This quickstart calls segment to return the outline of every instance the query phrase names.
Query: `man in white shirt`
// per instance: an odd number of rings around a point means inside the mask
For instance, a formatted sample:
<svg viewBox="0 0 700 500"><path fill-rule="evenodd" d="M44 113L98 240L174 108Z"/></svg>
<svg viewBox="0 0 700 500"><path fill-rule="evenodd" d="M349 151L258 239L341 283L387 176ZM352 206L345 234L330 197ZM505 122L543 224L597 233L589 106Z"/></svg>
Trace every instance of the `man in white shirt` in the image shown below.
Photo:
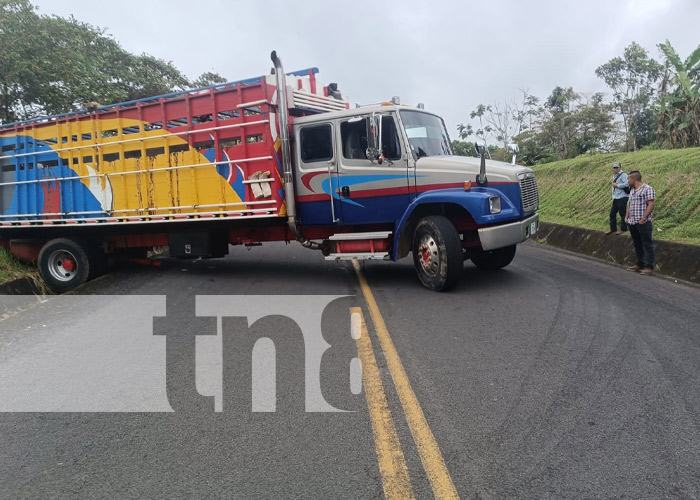
<svg viewBox="0 0 700 500"><path fill-rule="evenodd" d="M629 187L627 174L622 170L620 162L614 162L612 167L613 169L613 178L611 182L612 190L612 205L610 211L610 230L605 233L607 235L614 233L618 235L623 234L628 228L625 219L629 197ZM620 230L617 230L617 219L618 213L621 219Z"/></svg>

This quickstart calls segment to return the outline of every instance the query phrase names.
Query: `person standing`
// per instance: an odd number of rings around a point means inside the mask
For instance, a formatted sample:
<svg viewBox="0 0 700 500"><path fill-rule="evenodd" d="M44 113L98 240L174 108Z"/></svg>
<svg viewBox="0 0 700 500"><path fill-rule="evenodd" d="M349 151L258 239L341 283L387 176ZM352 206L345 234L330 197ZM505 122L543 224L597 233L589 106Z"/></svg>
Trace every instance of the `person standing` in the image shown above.
<svg viewBox="0 0 700 500"><path fill-rule="evenodd" d="M612 205L610 211L610 230L605 233L607 235L614 233L618 235L622 234L627 231L627 225L625 221L625 217L629 196L629 192L628 175L622 170L620 162L614 162L612 167L613 169L613 178L611 182L612 190ZM618 213L621 219L620 230L617 230L617 219Z"/></svg>
<svg viewBox="0 0 700 500"><path fill-rule="evenodd" d="M637 261L635 265L628 267L628 271L637 271L644 275L652 275L654 267L654 247L652 239L653 229L652 221L655 204L655 192L652 187L642 182L642 174L638 171L631 171L628 177L628 181L631 188L629 198L629 205L625 218L628 225L633 242Z"/></svg>

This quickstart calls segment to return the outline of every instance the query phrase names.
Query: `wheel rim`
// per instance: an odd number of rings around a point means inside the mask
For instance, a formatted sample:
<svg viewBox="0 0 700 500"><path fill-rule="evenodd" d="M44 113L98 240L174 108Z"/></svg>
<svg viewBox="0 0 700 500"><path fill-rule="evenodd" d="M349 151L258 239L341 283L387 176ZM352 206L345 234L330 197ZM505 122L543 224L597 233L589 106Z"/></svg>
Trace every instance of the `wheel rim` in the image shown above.
<svg viewBox="0 0 700 500"><path fill-rule="evenodd" d="M78 267L77 260L73 254L65 250L57 250L50 255L48 261L48 270L53 278L61 282L70 282L78 273Z"/></svg>
<svg viewBox="0 0 700 500"><path fill-rule="evenodd" d="M440 266L440 255L438 250L438 246L433 237L429 235L425 235L421 239L418 246L418 258L422 269L428 276L434 276L438 273Z"/></svg>

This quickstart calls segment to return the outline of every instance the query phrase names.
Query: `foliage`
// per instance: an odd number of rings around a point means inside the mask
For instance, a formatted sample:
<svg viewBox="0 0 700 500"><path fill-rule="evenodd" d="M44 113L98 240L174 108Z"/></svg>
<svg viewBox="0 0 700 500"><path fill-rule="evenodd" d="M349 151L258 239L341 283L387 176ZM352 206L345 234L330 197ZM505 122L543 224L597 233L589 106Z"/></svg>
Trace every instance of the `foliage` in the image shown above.
<svg viewBox="0 0 700 500"><path fill-rule="evenodd" d="M26 277L32 277L36 278L38 275L36 268L30 267L20 263L13 258L5 247L0 246L0 284L17 278Z"/></svg>
<svg viewBox="0 0 700 500"><path fill-rule="evenodd" d="M615 124L611 106L603 102L603 95L599 93L593 94L588 100L570 88L556 87L534 115L534 121L529 129L514 138L520 147L520 161L528 165L544 162L570 158L586 153L614 150Z"/></svg>
<svg viewBox="0 0 700 500"><path fill-rule="evenodd" d="M700 148L688 148L680 150L647 150L630 153L620 153L580 156L576 158L552 163L538 165L534 167L540 192L541 204L539 212L544 221L602 230L607 228L611 197L610 182L612 175L611 166L614 161L620 161L626 173L636 169L642 173L644 181L656 190L655 229L655 238L700 245Z"/></svg>
<svg viewBox="0 0 700 500"><path fill-rule="evenodd" d="M553 162L556 158L552 149L542 141L541 135L535 130L528 130L514 138L519 147L518 162L530 166L541 163Z"/></svg>
<svg viewBox="0 0 700 500"><path fill-rule="evenodd" d="M472 119L478 120L477 128L470 124L459 124L458 130L461 140L474 136L486 140L495 138L498 147L490 147L491 156L495 159L510 161L508 145L515 141L520 147L519 161L528 165L559 159L571 158L587 152L609 151L615 148L617 136L612 106L604 103L604 95L596 92L588 100L570 88L556 87L541 106L538 98L521 89L522 99L518 102L505 103L489 105L480 104L470 115Z"/></svg>
<svg viewBox="0 0 700 500"><path fill-rule="evenodd" d="M473 142L466 141L452 140L452 148L455 154L461 156L469 156L474 157L478 156L475 146Z"/></svg>
<svg viewBox="0 0 700 500"><path fill-rule="evenodd" d="M86 102L95 102L104 104L132 100L167 93L188 87L189 82L173 64L146 54L134 55L127 52L103 30L72 18L38 15L34 6L27 0L0 0L0 117L0 122L9 122L43 115L67 112L83 108Z"/></svg>
<svg viewBox="0 0 700 500"><path fill-rule="evenodd" d="M683 62L668 40L658 46L666 58L666 70L661 87L661 94L659 102L659 140L672 147L681 146L700 146L700 45L695 49L686 60Z"/></svg>
<svg viewBox="0 0 700 500"><path fill-rule="evenodd" d="M595 72L612 90L613 100L618 111L622 116L626 134L625 147L627 151L634 151L643 141L653 142L648 138L649 130L641 129L646 135L640 134L639 126L644 124L641 118L650 107L656 90L655 86L661 75L663 68L658 62L648 56L647 51L634 41L624 51L623 56L614 58L597 68Z"/></svg>
<svg viewBox="0 0 700 500"><path fill-rule="evenodd" d="M609 148L608 142L615 130L614 119L611 106L603 103L603 95L599 93L594 94L588 99L577 93L572 88L564 89L557 87L547 101L544 110L540 135L540 141L550 145L550 151L556 159L572 158L585 153L605 151Z"/></svg>
<svg viewBox="0 0 700 500"><path fill-rule="evenodd" d="M516 142L520 148L520 161L528 165L577 157L582 154L624 150L630 151L651 146L700 145L700 135L700 82L700 46L683 64L668 43L660 45L667 58L666 73L663 66L648 55L647 51L633 41L620 57L616 57L596 69L596 75L605 81L612 91L612 99L608 101L603 93L582 94L569 87L557 86L541 104L538 98L521 89L523 99L506 103L480 104L469 114L474 124L459 124L458 130L461 140L473 136L494 140L499 144L497 156L504 156L509 142ZM657 83L661 77L661 90L657 90Z"/></svg>
<svg viewBox="0 0 700 500"><path fill-rule="evenodd" d="M220 84L226 83L229 81L219 74L214 72L205 72L192 82L192 87L197 88L210 86Z"/></svg>
<svg viewBox="0 0 700 500"><path fill-rule="evenodd" d="M521 89L522 97L521 101L512 101L496 102L490 105L480 104L470 114L470 119L478 119L478 127L476 131L471 124L458 124L458 131L461 139L466 139L473 135L486 141L493 136L503 151L507 151L514 138L527 129L532 127L533 119L537 113L538 98L530 94L527 90Z"/></svg>

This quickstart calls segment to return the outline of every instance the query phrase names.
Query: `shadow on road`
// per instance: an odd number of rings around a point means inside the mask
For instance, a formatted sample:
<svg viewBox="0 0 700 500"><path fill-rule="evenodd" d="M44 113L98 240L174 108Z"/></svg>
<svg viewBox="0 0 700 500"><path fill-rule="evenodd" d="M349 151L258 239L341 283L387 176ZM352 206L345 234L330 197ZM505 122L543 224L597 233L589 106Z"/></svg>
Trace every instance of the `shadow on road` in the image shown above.
<svg viewBox="0 0 700 500"><path fill-rule="evenodd" d="M518 286L527 282L526 278L515 270L505 269L497 271L486 271L477 268L470 263L465 263L461 281L450 293L466 294L473 293L480 293L510 287ZM377 263L367 262L363 266L371 286L387 289L414 287L419 289L423 288L419 281L410 259L398 263L386 262Z"/></svg>
<svg viewBox="0 0 700 500"><path fill-rule="evenodd" d="M232 255L223 259L201 260L188 260L165 259L159 261L159 267L136 264L128 264L117 267L111 273L76 290L77 294L156 294L176 289L192 289L197 293L337 293L339 289L344 291L357 289L357 282L350 262L326 262L317 254L298 256L290 252L289 258L279 259L279 253L273 257L261 252L257 254ZM410 257L399 262L365 261L361 264L371 285L385 290L413 289L430 293L420 285ZM467 261L461 283L450 293L465 294L490 292L524 285L529 280L516 270L510 268L497 271L483 271Z"/></svg>

